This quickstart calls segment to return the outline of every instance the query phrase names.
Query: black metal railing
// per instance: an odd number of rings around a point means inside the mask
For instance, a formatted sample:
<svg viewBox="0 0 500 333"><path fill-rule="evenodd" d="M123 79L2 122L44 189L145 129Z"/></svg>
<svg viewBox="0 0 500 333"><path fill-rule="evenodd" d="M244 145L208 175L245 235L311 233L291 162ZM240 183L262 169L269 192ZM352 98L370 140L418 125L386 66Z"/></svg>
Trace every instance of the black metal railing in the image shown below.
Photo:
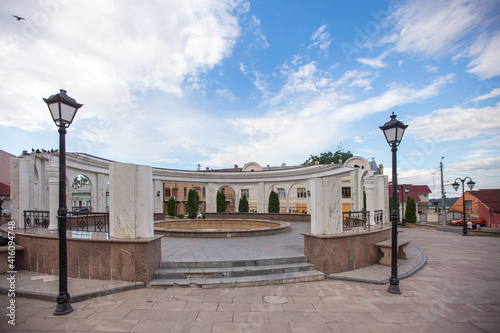
<svg viewBox="0 0 500 333"><path fill-rule="evenodd" d="M102 232L109 233L109 214L104 212L68 212L68 214L66 226L67 230L89 231L94 232Z"/></svg>
<svg viewBox="0 0 500 333"><path fill-rule="evenodd" d="M382 224L383 222L383 210L375 210L374 213L374 220L376 224Z"/></svg>
<svg viewBox="0 0 500 333"><path fill-rule="evenodd" d="M25 229L30 228L48 228L49 224L49 211L24 210L26 211L22 212L24 213L24 225Z"/></svg>
<svg viewBox="0 0 500 333"><path fill-rule="evenodd" d="M368 225L369 227L369 213L370 212L362 210L364 211L352 211L344 212L342 213L343 227L344 230L353 228L358 227L364 227Z"/></svg>

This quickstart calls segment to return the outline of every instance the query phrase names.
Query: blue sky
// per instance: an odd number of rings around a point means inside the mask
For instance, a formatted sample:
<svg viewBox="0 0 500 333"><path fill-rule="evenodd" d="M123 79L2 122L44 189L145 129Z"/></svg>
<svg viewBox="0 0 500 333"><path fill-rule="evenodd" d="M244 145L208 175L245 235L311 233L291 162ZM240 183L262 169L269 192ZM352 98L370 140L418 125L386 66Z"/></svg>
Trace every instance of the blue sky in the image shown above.
<svg viewBox="0 0 500 333"><path fill-rule="evenodd" d="M83 106L68 131L67 149L118 161L179 169L231 167L253 161L262 165L301 164L312 154L342 149L367 158L374 157L390 176L391 154L380 128L394 111L400 120L409 125L398 151L399 183L426 184L440 197L439 164L443 156L445 184L450 184L458 177L470 176L477 183L476 188L500 188L500 4L495 0L472 1L277 1L68 1L64 0L32 1L3 0L0 10L0 130L0 149L18 155L24 150L58 148L57 130L42 99L64 89ZM446 185L447 196L457 196L451 186ZM26 20L17 21L12 15L23 16Z"/></svg>

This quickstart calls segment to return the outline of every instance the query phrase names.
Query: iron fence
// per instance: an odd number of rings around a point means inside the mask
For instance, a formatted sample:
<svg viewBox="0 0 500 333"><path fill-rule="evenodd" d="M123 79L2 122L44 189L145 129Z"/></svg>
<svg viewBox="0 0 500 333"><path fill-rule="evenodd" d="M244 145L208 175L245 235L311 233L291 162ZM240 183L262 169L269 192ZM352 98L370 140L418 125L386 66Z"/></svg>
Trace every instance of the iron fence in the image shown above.
<svg viewBox="0 0 500 333"><path fill-rule="evenodd" d="M104 212L68 212L68 216L66 225L67 230L90 231L95 232L102 232L109 233L109 214Z"/></svg>
<svg viewBox="0 0 500 333"><path fill-rule="evenodd" d="M356 227L364 227L368 224L369 218L369 213L370 212L362 210L364 211L352 211L344 212L342 213L343 227L344 230L349 229Z"/></svg>
<svg viewBox="0 0 500 333"><path fill-rule="evenodd" d="M26 211L22 212L24 213L24 227L25 229L30 228L48 228L49 224L49 211L24 210Z"/></svg>

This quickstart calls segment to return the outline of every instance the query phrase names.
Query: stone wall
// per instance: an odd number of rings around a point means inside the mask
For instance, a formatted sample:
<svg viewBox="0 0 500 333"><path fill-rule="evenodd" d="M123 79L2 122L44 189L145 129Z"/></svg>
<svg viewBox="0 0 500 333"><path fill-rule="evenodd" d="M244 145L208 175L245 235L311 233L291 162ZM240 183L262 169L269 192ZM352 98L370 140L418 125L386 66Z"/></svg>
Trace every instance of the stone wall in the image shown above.
<svg viewBox="0 0 500 333"><path fill-rule="evenodd" d="M67 269L69 277L95 279L129 281L149 283L153 278L154 271L158 268L161 260L161 235L150 239L104 240L71 238L67 238ZM21 269L55 275L59 274L58 237L47 235L33 235L16 232L16 244L24 246L25 250L16 254L16 268Z"/></svg>
<svg viewBox="0 0 500 333"><path fill-rule="evenodd" d="M326 274L330 274L353 270L369 266L378 262L381 257L381 252L374 244L391 238L391 227L372 231L366 231L360 232L346 231L342 234L338 235L326 235L304 234L304 253L307 257L308 261L316 265L317 269Z"/></svg>

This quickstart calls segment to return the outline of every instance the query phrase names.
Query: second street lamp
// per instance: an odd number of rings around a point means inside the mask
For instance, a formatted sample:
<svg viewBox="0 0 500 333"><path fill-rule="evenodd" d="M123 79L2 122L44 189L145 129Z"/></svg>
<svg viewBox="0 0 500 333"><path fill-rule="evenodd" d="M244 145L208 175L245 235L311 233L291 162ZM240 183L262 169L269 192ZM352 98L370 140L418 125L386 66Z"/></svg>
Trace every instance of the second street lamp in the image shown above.
<svg viewBox="0 0 500 333"><path fill-rule="evenodd" d="M59 243L59 293L57 297L57 305L53 315L64 315L73 311L70 301L70 297L67 286L67 257L66 234L67 213L66 200L66 170L65 139L66 129L70 126L75 116L77 111L83 104L79 104L72 98L67 95L65 90L61 89L59 93L43 99L48 106L55 124L58 126L60 135L59 158L59 198L58 221Z"/></svg>
<svg viewBox="0 0 500 333"><path fill-rule="evenodd" d="M467 227L465 211L465 200L464 183L468 178L470 182L466 182L471 191L476 183L469 177L465 177L464 179L456 178L454 183L452 185L456 192L460 186L457 180L461 182L462 184L462 194L463 214L463 235L466 236L467 234Z"/></svg>
<svg viewBox="0 0 500 333"><path fill-rule="evenodd" d="M389 281L390 283L388 290L388 292L395 294L401 294L399 286L399 280L397 270L397 242L398 244L397 235L398 206L397 185L397 148L401 141L405 130L409 126L396 119L396 115L393 113L390 117L390 121L379 127L383 132L388 143L391 147L392 155L392 203L391 216L392 228L391 261L391 276Z"/></svg>

